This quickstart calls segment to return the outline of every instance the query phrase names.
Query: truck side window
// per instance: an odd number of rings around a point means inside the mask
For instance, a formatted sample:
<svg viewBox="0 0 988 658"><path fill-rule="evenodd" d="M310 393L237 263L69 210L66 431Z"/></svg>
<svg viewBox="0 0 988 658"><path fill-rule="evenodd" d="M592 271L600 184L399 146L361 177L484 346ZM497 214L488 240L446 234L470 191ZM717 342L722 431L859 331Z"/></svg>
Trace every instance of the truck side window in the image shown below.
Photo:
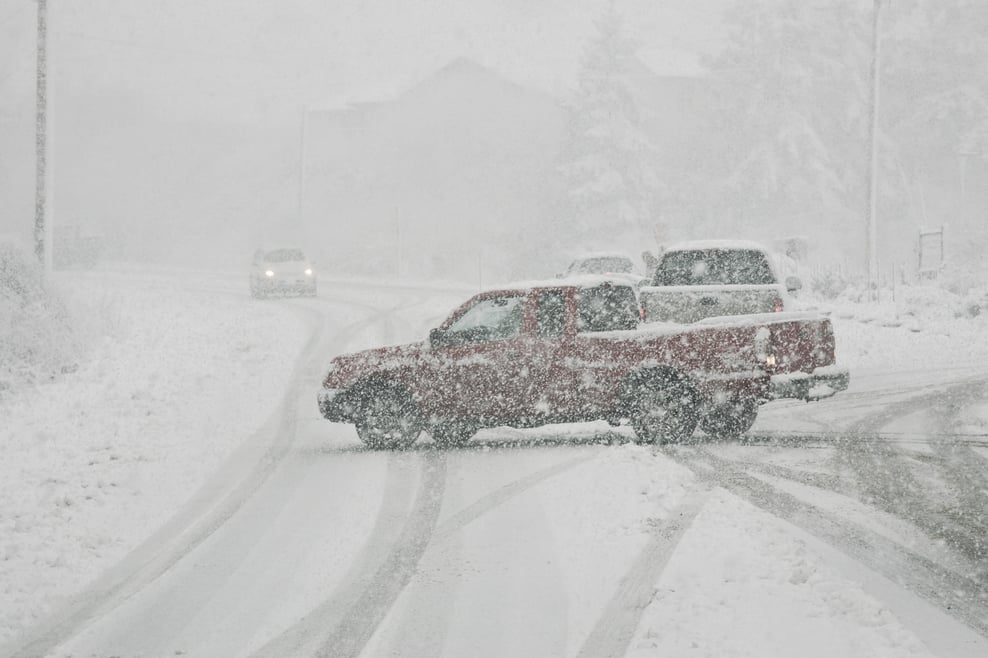
<svg viewBox="0 0 988 658"><path fill-rule="evenodd" d="M639 314L637 298L631 286L604 284L596 287L581 289L578 296L578 332L597 332L633 329L638 326Z"/></svg>
<svg viewBox="0 0 988 658"><path fill-rule="evenodd" d="M565 303L566 299L564 291L549 290L542 293L539 298L536 314L536 335L541 338L555 338L563 335L565 320Z"/></svg>
<svg viewBox="0 0 988 658"><path fill-rule="evenodd" d="M448 327L447 332L456 344L486 342L509 339L519 334L523 315L525 295L511 295L482 299L468 309Z"/></svg>

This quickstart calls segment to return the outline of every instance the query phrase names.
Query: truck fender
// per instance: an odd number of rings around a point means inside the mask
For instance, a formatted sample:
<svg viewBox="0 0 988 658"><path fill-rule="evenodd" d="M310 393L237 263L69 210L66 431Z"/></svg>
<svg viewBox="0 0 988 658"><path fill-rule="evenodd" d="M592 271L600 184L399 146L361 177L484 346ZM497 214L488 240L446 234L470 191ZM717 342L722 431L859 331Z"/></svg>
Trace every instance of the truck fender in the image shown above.
<svg viewBox="0 0 988 658"><path fill-rule="evenodd" d="M357 419L366 403L384 392L394 393L405 396L414 401L414 396L411 390L395 378L392 373L381 372L371 374L359 380L346 389L342 394L344 404L352 410L350 414L353 419Z"/></svg>

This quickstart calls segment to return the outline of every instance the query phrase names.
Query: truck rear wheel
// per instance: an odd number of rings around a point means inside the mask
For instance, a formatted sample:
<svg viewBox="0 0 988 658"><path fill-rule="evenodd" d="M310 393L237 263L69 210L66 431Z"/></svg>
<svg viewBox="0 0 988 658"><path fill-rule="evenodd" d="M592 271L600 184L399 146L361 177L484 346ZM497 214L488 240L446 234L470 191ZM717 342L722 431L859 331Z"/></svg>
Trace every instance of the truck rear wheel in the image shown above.
<svg viewBox="0 0 988 658"><path fill-rule="evenodd" d="M753 425L758 415L758 404L754 399L744 398L730 401L722 404L710 406L699 420L699 427L705 433L714 437L735 439L746 433Z"/></svg>
<svg viewBox="0 0 988 658"><path fill-rule="evenodd" d="M648 382L638 392L632 416L632 425L636 435L636 442L646 444L659 444L684 442L694 433L699 419L698 409L699 403L699 396L695 389L685 380L665 377L660 380Z"/></svg>
<svg viewBox="0 0 988 658"><path fill-rule="evenodd" d="M360 413L355 425L358 436L364 444L373 449L401 449L410 446L418 437L422 429L422 424L414 402L407 393L393 388L374 386L365 391L360 403Z"/></svg>

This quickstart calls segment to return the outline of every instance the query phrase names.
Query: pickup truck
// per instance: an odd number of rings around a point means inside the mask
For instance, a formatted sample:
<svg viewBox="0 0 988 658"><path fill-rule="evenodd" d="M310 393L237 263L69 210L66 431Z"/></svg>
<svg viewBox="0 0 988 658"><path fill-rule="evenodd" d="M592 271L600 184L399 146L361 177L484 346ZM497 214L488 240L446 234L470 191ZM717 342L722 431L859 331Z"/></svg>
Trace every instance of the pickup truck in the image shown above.
<svg viewBox="0 0 988 658"><path fill-rule="evenodd" d="M805 357L823 345L834 343L830 323L809 323L793 331L784 321L814 315L792 311L794 294L803 287L799 277L779 275L778 260L769 249L756 242L743 240L707 240L677 243L664 250L659 259L651 283L640 288L641 312L643 321L665 323L737 323L747 317L748 321L764 323L772 333L772 343L788 346L777 358L769 392L771 397L794 397L809 400L817 400L848 388L849 372L830 363L821 364Z"/></svg>
<svg viewBox="0 0 988 658"><path fill-rule="evenodd" d="M645 320L651 321L691 323L708 317L775 312L791 309L793 294L803 286L796 275L782 279L771 251L754 241L726 240L678 242L664 250L660 256L651 281L641 287L641 299Z"/></svg>
<svg viewBox="0 0 988 658"><path fill-rule="evenodd" d="M618 279L588 276L491 290L477 294L456 309L422 342L340 355L332 360L317 396L319 411L329 421L354 423L358 436L369 448L402 448L412 444L425 429L437 445L447 447L465 444L480 428L500 426L535 427L551 423L605 420L613 425L631 424L637 443L683 442L691 437L698 425L706 432L737 437L751 427L760 404L769 400L772 375L793 366L814 371L834 365L834 342L829 320L823 317L753 316L737 322L719 321L692 326L641 326L635 286ZM789 393L801 393L798 384Z"/></svg>

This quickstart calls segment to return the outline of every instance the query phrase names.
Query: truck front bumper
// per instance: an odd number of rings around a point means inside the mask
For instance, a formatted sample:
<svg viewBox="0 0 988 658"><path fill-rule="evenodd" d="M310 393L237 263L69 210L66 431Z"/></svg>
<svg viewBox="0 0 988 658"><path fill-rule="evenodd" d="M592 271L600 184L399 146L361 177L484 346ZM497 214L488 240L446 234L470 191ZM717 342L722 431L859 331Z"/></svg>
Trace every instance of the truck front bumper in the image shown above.
<svg viewBox="0 0 988 658"><path fill-rule="evenodd" d="M801 372L773 375L770 382L769 395L771 399L792 398L813 401L829 397L848 388L850 376L847 369L834 366L819 367L810 373Z"/></svg>
<svg viewBox="0 0 988 658"><path fill-rule="evenodd" d="M319 410L323 417L329 420L337 422L347 422L349 419L346 406L343 402L341 389L321 389L317 394L317 401Z"/></svg>

